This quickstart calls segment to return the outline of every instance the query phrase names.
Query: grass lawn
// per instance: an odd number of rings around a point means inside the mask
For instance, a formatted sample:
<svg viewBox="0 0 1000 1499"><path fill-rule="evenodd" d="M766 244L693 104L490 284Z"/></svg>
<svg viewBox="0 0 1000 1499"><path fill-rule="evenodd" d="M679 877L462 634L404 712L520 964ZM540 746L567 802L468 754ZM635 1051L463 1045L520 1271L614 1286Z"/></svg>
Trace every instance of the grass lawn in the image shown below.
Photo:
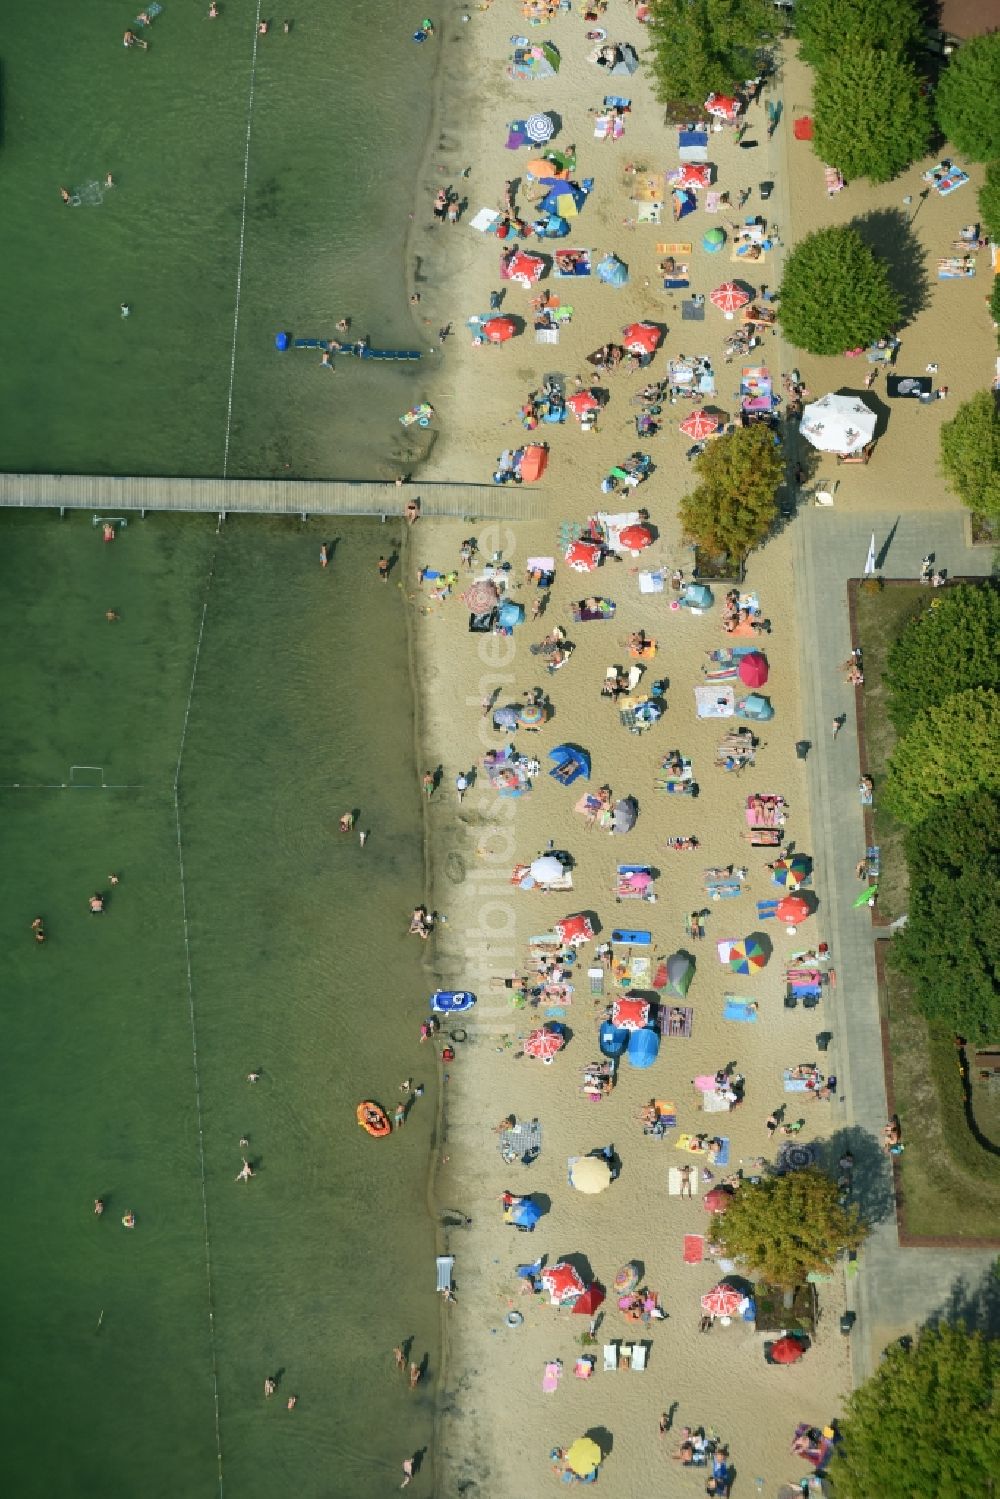
<svg viewBox="0 0 1000 1499"><path fill-rule="evenodd" d="M879 913L888 920L893 920L907 909L908 883L903 848L905 829L882 808L880 794L885 782L886 766L895 744L895 732L886 710L888 694L884 684L884 673L890 649L907 622L929 604L931 596L930 590L918 584L899 584L871 594L859 588L855 599L858 639L864 658L864 686L863 691L868 772L874 780L874 840L881 852L878 904Z"/></svg>
<svg viewBox="0 0 1000 1499"><path fill-rule="evenodd" d="M887 968L886 985L897 1110L903 1123L906 1148L900 1159L906 1230L915 1235L997 1239L1000 1222L1000 1157L979 1146L966 1121L957 1056L951 1033L928 1025L915 1006L912 991L904 979ZM988 1136L988 1117L977 1112L979 1127Z"/></svg>

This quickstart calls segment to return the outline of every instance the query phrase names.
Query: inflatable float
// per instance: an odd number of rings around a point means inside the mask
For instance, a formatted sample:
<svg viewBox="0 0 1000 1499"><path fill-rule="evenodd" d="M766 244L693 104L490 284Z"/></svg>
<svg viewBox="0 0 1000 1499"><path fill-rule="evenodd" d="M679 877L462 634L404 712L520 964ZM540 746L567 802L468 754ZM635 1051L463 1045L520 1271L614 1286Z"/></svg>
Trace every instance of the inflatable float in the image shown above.
<svg viewBox="0 0 1000 1499"><path fill-rule="evenodd" d="M337 340L314 338L294 338L287 331L281 331L275 335L274 346L280 353L292 348L301 350L328 351L334 356L354 357L365 360L388 361L417 361L422 357L421 351L411 350L386 350L373 348L363 343L342 343L337 347Z"/></svg>
<svg viewBox="0 0 1000 1499"><path fill-rule="evenodd" d="M390 1121L384 1110L376 1102L366 1099L357 1106L356 1115L358 1123L369 1135L378 1138L390 1135L392 1127Z"/></svg>
<svg viewBox="0 0 1000 1499"><path fill-rule="evenodd" d="M470 1009L476 1002L476 996L468 991L444 991L438 990L433 993L430 1003L432 1012L439 1013L458 1013Z"/></svg>

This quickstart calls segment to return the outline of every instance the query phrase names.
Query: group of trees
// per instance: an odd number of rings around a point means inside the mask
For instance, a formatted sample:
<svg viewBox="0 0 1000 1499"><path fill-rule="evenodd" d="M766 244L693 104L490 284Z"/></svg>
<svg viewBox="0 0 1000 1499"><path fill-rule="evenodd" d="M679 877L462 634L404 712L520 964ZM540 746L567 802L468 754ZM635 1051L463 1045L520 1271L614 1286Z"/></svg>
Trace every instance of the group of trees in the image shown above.
<svg viewBox="0 0 1000 1499"><path fill-rule="evenodd" d="M959 407L954 418L942 426L940 438L941 461L944 472L951 486L970 510L987 516L1000 517L1000 410L996 393L984 389Z"/></svg>
<svg viewBox="0 0 1000 1499"><path fill-rule="evenodd" d="M724 553L739 565L750 551L766 538L777 515L776 492L784 477L784 461L773 432L765 422L737 429L711 442L693 463L697 486L680 501L679 514L685 535L707 553Z"/></svg>
<svg viewBox="0 0 1000 1499"><path fill-rule="evenodd" d="M766 0L650 0L650 31L652 43L652 68L659 98L666 103L700 108L710 92L730 93L759 72L761 50L772 42L782 27L775 7Z"/></svg>
<svg viewBox="0 0 1000 1499"><path fill-rule="evenodd" d="M908 624L890 651L886 672L889 713L899 738L890 760L885 790L885 808L907 827L906 849L910 886L908 922L892 944L893 962L915 982L918 1003L927 1017L971 1036L993 1037L1000 994L1000 830L1000 722L1000 590L990 582L977 587L963 585L936 599Z"/></svg>

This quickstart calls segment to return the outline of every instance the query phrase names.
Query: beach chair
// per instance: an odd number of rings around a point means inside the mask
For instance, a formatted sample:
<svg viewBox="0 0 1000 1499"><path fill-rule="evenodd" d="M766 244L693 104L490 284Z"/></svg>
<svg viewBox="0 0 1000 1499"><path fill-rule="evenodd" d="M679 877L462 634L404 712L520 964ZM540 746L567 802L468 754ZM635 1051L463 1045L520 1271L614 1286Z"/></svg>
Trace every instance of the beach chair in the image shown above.
<svg viewBox="0 0 1000 1499"><path fill-rule="evenodd" d="M446 1295L450 1295L452 1290L452 1273L455 1257L451 1255L436 1256L437 1285L436 1292Z"/></svg>
<svg viewBox="0 0 1000 1499"><path fill-rule="evenodd" d="M598 998L603 996L604 992L604 981L605 973L603 967L594 967L587 970L590 993L593 997Z"/></svg>
<svg viewBox="0 0 1000 1499"><path fill-rule="evenodd" d="M647 1364L647 1349L645 1344L637 1343L632 1346L631 1358L631 1362L630 1366L632 1371L639 1372L645 1371Z"/></svg>
<svg viewBox="0 0 1000 1499"><path fill-rule="evenodd" d="M603 1368L605 1372L615 1372L618 1367L618 1359L616 1345L612 1343L603 1346Z"/></svg>

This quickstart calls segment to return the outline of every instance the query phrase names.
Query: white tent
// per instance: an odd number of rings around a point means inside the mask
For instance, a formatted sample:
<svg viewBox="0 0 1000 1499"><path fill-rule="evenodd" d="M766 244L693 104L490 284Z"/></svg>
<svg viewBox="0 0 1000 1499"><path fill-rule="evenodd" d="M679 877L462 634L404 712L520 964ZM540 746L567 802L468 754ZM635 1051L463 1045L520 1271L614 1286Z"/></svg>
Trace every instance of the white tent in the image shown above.
<svg viewBox="0 0 1000 1499"><path fill-rule="evenodd" d="M873 439L877 420L876 415L857 397L831 393L803 408L799 432L814 447L821 451L846 456L862 451Z"/></svg>

